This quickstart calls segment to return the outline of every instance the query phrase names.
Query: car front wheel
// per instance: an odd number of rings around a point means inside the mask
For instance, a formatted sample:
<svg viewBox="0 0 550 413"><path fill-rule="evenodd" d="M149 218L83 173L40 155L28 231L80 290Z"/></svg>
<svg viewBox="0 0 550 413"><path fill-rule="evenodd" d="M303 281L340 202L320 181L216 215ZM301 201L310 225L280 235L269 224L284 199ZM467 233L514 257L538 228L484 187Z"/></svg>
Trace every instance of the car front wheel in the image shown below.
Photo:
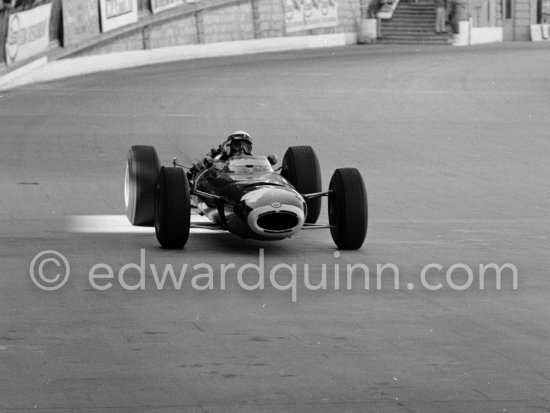
<svg viewBox="0 0 550 413"><path fill-rule="evenodd" d="M190 195L188 179L183 169L175 167L165 167L163 166L160 171L155 191L155 231L157 239L163 248L170 249L180 249L184 247L188 239L190 228Z"/></svg>
<svg viewBox="0 0 550 413"><path fill-rule="evenodd" d="M342 168L336 170L331 179L329 186L329 203L328 203L330 231L333 239L339 249L351 250L361 248L367 234L368 218L367 192L360 172L354 168Z"/></svg>
<svg viewBox="0 0 550 413"><path fill-rule="evenodd" d="M311 146L293 146L288 148L283 157L281 175L294 186L295 189L301 194L316 193L322 191L322 187L320 165L315 152ZM321 198L315 198L307 201L307 214L305 222L312 224L316 223L320 213L321 207Z"/></svg>
<svg viewBox="0 0 550 413"><path fill-rule="evenodd" d="M150 146L138 145L131 147L128 153L125 173L124 194L125 211L128 219L132 225L141 226L152 226L154 223L154 194L157 177L160 167L158 156L154 147Z"/></svg>

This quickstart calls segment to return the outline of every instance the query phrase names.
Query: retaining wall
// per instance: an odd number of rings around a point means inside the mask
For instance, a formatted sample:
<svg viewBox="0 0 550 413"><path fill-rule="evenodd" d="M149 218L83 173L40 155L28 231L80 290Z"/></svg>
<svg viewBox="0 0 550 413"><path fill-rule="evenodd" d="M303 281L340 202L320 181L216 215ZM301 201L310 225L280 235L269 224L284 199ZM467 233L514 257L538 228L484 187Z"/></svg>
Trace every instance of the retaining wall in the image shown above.
<svg viewBox="0 0 550 413"><path fill-rule="evenodd" d="M68 57L103 54L117 52L154 49L167 47L260 39L344 33L355 33L359 31L361 16L361 4L370 0L189 0L174 0L175 7L160 11L151 6L156 0L127 0L126 5L133 7L132 14L136 17L134 21L120 25L101 27L106 21L106 3L114 0L38 0L26 4L25 8L0 10L0 75L17 68L33 60L46 56L51 60ZM46 3L51 3L49 21L49 47L36 53L32 59L7 60L5 51L9 45L11 54L19 41L21 50L24 46L24 31L31 28L9 26L9 15L18 14L23 21L32 9L44 8ZM337 11L337 20L327 27L311 25L303 30L287 32L286 23L289 5L299 7L302 14L307 3L315 13L330 8Z"/></svg>
<svg viewBox="0 0 550 413"><path fill-rule="evenodd" d="M193 7L183 6L179 9L180 15L171 17L170 13L155 15L143 11L140 16L140 22L134 27L126 27L127 33L114 38L100 39L97 45L90 45L77 54L96 54L187 45L295 36L306 36L341 33L355 33L359 31L361 15L361 0L338 0L338 26L299 31L291 34L285 32L284 0L237 0L228 2L205 1L201 4Z"/></svg>
<svg viewBox="0 0 550 413"><path fill-rule="evenodd" d="M29 1L24 8L0 10L0 47L3 53L0 57L0 87L5 89L29 83L124 67L201 57L337 46L356 43L365 3L372 0L173 0L161 3L155 0L46 0ZM109 2L128 9L117 15L118 10L105 6ZM287 24L293 15L292 25ZM173 7L164 8L169 2Z"/></svg>

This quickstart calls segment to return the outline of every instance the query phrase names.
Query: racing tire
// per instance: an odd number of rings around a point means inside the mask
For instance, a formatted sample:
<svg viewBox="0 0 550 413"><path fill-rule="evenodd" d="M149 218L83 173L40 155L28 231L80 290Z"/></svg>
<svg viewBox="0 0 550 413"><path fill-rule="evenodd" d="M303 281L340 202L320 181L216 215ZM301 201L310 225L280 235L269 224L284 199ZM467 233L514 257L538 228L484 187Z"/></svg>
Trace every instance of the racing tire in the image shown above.
<svg viewBox="0 0 550 413"><path fill-rule="evenodd" d="M151 146L137 145L131 147L128 152L125 175L124 198L126 216L132 225L139 226L154 226L154 199L155 187L158 173L160 169L160 164L156 150Z"/></svg>
<svg viewBox="0 0 550 413"><path fill-rule="evenodd" d="M281 175L294 186L295 189L301 194L315 193L322 191L322 186L320 165L316 154L311 146L292 146L287 149L283 158L282 164ZM321 209L321 197L310 199L307 203L307 213L305 223L313 224L317 222Z"/></svg>
<svg viewBox="0 0 550 413"><path fill-rule="evenodd" d="M368 211L367 194L364 182L360 173L356 168L343 168L335 170L329 185L329 192L328 211L331 236L339 249L348 250L360 249L367 235L368 217Z"/></svg>
<svg viewBox="0 0 550 413"><path fill-rule="evenodd" d="M180 249L184 247L188 239L190 228L190 193L188 179L183 169L176 167L166 167L162 166L159 174L155 191L154 203L155 231L157 239L161 246L166 249Z"/></svg>

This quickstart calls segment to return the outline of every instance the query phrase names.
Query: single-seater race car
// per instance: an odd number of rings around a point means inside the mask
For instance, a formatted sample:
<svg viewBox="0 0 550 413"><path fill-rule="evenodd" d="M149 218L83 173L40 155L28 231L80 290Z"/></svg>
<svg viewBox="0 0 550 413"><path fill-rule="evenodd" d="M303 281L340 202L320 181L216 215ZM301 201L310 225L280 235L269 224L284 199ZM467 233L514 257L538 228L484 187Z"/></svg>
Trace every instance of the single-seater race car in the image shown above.
<svg viewBox="0 0 550 413"><path fill-rule="evenodd" d="M361 174L356 168L341 168L334 171L327 191L322 190L320 163L312 146L291 146L286 150L280 167L274 170L278 161L275 155L257 156L251 155L251 139L246 132L236 131L219 148L213 149L202 161L194 163L191 168L186 168L174 159L171 166L161 166L155 147L142 145L132 146L128 153L125 177L124 195L126 214L131 224L138 226L154 226L157 239L164 249L182 249L187 242L191 228L224 230L241 237L262 240L279 240L291 237L301 230L328 228L338 249L360 249L365 239L368 222L367 194ZM328 198L328 225L317 224L321 209L322 197ZM191 219L192 209L208 218L209 222L192 224Z"/></svg>

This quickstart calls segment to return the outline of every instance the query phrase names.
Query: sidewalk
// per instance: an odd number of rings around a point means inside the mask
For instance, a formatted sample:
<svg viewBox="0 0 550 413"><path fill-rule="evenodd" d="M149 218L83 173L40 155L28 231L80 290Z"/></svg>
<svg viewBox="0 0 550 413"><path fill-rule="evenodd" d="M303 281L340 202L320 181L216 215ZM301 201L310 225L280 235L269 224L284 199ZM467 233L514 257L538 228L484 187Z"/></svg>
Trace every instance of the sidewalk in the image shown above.
<svg viewBox="0 0 550 413"><path fill-rule="evenodd" d="M182 46L145 50L139 50L108 54L95 55L49 61L48 56L39 58L19 68L0 77L0 90L6 90L25 85L94 73L155 64L194 59L272 52L343 46L357 43L357 33L340 33L327 35L272 38L242 41L226 42Z"/></svg>

